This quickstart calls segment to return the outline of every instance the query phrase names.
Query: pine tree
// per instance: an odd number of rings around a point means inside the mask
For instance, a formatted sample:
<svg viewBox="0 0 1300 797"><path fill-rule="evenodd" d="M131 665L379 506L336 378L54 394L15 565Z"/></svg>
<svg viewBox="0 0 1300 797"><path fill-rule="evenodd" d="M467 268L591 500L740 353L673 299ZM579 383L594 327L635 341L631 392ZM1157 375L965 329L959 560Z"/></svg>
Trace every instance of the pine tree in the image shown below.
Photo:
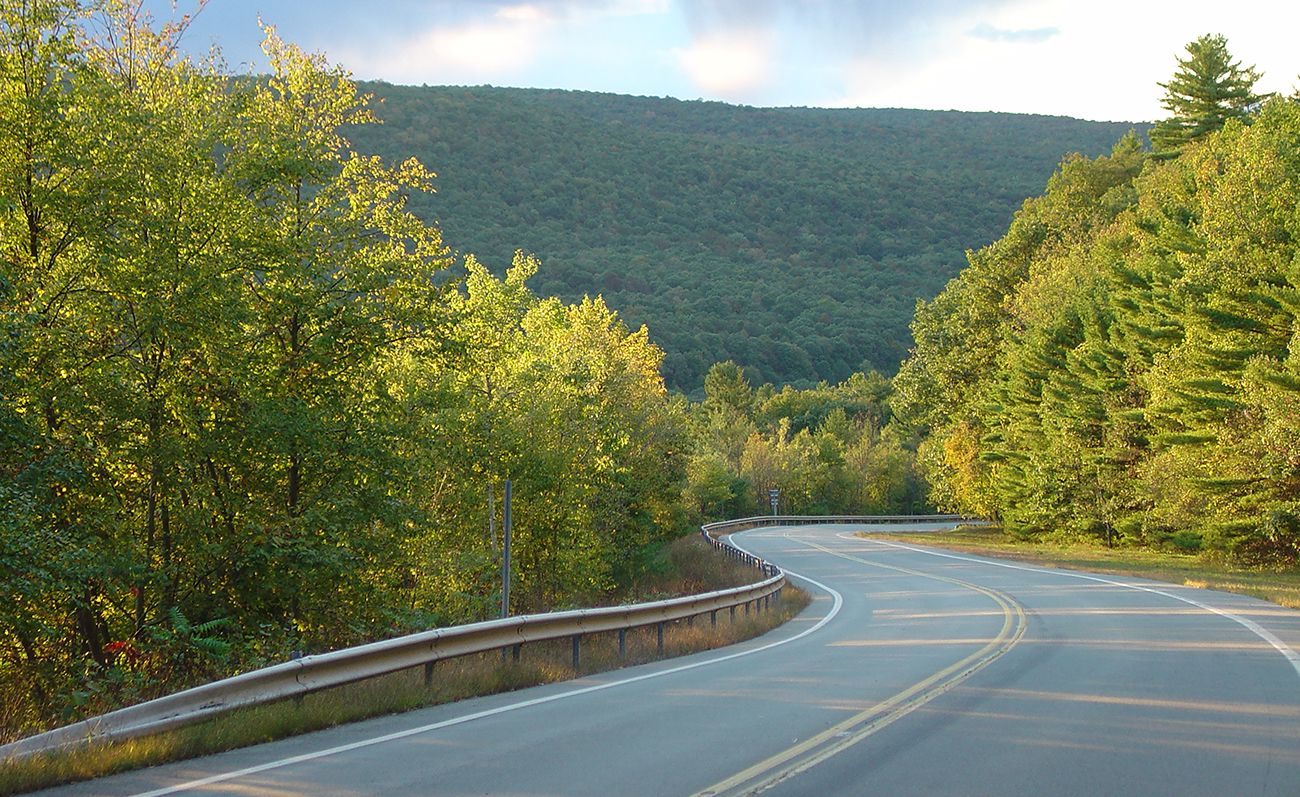
<svg viewBox="0 0 1300 797"><path fill-rule="evenodd" d="M1157 84L1167 91L1161 105L1174 116L1156 123L1150 133L1150 138L1157 153L1173 155L1183 146L1222 128L1229 119L1239 119L1247 123L1264 98L1254 93L1253 86L1263 75L1253 66L1242 70L1240 61L1233 62L1224 36L1207 34L1186 45L1189 59L1178 59L1179 69L1168 83Z"/></svg>

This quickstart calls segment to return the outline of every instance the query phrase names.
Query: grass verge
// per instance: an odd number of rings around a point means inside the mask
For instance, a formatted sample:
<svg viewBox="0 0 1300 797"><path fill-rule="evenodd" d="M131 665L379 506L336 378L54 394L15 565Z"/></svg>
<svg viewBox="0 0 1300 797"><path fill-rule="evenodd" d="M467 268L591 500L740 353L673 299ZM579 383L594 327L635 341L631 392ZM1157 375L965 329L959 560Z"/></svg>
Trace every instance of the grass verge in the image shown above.
<svg viewBox="0 0 1300 797"><path fill-rule="evenodd" d="M235 711L198 725L115 744L96 745L4 762L0 769L0 795L10 795L247 746L369 718L485 695L500 693L717 648L759 636L797 615L811 601L808 594L788 584L769 612L736 610L734 622L729 612L718 612L715 626L708 615L665 625L663 652L659 651L657 628L653 626L627 631L625 654L620 655L617 632L583 637L579 669L573 669L571 643L567 639L524 646L518 664L496 651L436 663L433 676L427 683L421 667L272 704ZM672 545L673 576L653 583L654 597L664 597L663 590L676 588L699 592L753 583L756 571L717 554L697 538L687 538Z"/></svg>
<svg viewBox="0 0 1300 797"><path fill-rule="evenodd" d="M861 535L869 538L918 543L983 556L1014 560L1038 565L1106 574L1131 576L1251 596L1291 608L1300 608L1300 573L1237 568L1197 556L1142 548L1106 548L1087 545L1021 541L1011 538L994 528L968 527L952 531L920 534L874 533Z"/></svg>

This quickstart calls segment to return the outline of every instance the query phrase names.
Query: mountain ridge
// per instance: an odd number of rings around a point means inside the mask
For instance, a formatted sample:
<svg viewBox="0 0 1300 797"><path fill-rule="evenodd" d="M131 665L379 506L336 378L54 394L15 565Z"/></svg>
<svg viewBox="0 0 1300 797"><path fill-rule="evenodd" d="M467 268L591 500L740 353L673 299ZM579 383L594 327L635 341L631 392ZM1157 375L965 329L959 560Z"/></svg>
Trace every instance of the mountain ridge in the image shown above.
<svg viewBox="0 0 1300 797"><path fill-rule="evenodd" d="M501 273L517 248L540 256L542 267L532 289L568 301L599 293L634 328L644 324L665 352L664 376L671 389L697 393L711 363L734 359L758 381L801 386L843 379L859 369L893 373L911 345L907 326L918 298L930 299L966 265L965 254L998 238L1026 197L1037 195L1066 152L1099 155L1135 125L1027 115L898 109L759 108L721 103L543 89L405 86L363 82L383 123L352 129L357 150L394 159L415 156L438 174L436 194L411 197L412 211L443 228L447 243Z"/></svg>

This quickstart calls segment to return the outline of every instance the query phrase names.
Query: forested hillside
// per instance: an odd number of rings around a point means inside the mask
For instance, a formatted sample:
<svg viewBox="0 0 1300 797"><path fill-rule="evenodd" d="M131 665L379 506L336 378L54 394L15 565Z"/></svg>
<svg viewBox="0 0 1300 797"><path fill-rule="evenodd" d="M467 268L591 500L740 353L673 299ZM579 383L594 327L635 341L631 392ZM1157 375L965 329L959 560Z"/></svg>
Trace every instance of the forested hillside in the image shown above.
<svg viewBox="0 0 1300 797"><path fill-rule="evenodd" d="M974 254L963 274L916 314L916 349L895 380L894 411L927 437L918 454L937 505L997 519L1014 534L1092 539L1110 544L1146 544L1207 553L1251 565L1294 566L1300 557L1300 126L1300 100L1254 94L1257 71L1232 60L1222 37L1206 36L1188 45L1188 57L1166 87L1165 106L1172 114L1153 129L1154 153L1127 139L1105 158L1073 158L1053 177L1044 195L1026 204L1002 239Z"/></svg>
<svg viewBox="0 0 1300 797"><path fill-rule="evenodd" d="M439 223L448 240L500 274L519 247L540 257L541 269L531 288L568 302L599 294L633 328L647 323L653 341L665 350L664 376L670 388L696 393L711 364L732 359L759 384L840 382L859 370L893 374L910 344L907 327L918 298L934 297L965 263L964 252L995 240L1026 196L1036 195L1066 152L1106 153L1131 126L1035 116L892 110L760 109L721 104L574 92L363 84L384 124L361 127L351 134L359 150L394 158L417 157L436 173L436 194L413 196L409 208L426 221Z"/></svg>

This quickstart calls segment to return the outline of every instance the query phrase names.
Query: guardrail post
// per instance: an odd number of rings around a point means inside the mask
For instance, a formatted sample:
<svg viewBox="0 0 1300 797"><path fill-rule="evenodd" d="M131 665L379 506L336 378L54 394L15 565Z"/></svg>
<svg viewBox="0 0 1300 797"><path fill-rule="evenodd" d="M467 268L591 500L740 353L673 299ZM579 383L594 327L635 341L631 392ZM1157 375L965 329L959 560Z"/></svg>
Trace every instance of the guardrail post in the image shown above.
<svg viewBox="0 0 1300 797"><path fill-rule="evenodd" d="M716 627L717 623L716 621L717 613L716 609L710 612L711 618L711 627Z"/></svg>
<svg viewBox="0 0 1300 797"><path fill-rule="evenodd" d="M657 641L659 654L662 655L664 651L664 622L657 623Z"/></svg>
<svg viewBox="0 0 1300 797"><path fill-rule="evenodd" d="M695 619L695 615L692 615L687 618L687 622L688 628L693 628Z"/></svg>
<svg viewBox="0 0 1300 797"><path fill-rule="evenodd" d="M429 661L424 664L424 682L425 686L429 686L431 683L434 671L435 661Z"/></svg>
<svg viewBox="0 0 1300 797"><path fill-rule="evenodd" d="M730 618L733 624L735 620L736 608L733 604L733 606L729 607L730 613Z"/></svg>
<svg viewBox="0 0 1300 797"><path fill-rule="evenodd" d="M572 664L575 672L580 668L580 643L581 635L575 635L572 636Z"/></svg>
<svg viewBox="0 0 1300 797"><path fill-rule="evenodd" d="M518 643L513 646L512 654L513 662L517 664L520 662L521 656L522 643Z"/></svg>
<svg viewBox="0 0 1300 797"><path fill-rule="evenodd" d="M619 654L620 658L626 658L626 629L619 629L618 634Z"/></svg>

